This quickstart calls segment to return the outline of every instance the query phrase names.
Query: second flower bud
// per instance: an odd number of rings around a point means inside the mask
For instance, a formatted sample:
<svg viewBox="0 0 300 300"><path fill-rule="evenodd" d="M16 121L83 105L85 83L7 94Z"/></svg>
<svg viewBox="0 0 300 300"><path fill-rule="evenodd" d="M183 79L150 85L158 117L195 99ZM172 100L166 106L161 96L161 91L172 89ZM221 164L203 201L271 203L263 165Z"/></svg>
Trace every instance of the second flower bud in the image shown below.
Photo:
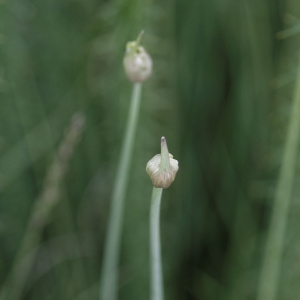
<svg viewBox="0 0 300 300"><path fill-rule="evenodd" d="M142 31L141 33L136 41L128 42L126 46L126 51L125 56L123 61L125 72L129 80L134 83L138 82L142 82L146 80L151 76L152 72L152 60L150 56L145 49L145 48L140 45L140 40L143 33Z"/></svg>

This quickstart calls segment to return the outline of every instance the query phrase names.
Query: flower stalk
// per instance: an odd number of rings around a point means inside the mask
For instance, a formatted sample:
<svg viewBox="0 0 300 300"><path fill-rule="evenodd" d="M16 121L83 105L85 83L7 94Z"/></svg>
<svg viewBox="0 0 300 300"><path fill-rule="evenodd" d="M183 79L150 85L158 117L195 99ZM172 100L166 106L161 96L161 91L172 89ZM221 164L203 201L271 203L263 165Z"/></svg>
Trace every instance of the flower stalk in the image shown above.
<svg viewBox="0 0 300 300"><path fill-rule="evenodd" d="M107 233L106 236L104 252L104 263L102 271L100 297L103 300L113 300L117 299L118 281L118 266L120 250L121 232L123 221L124 202L125 198L128 181L130 164L131 164L134 139L137 126L142 88L142 83L134 83L127 126L121 152L120 160L118 166L117 173L113 190L112 200Z"/></svg>
<svg viewBox="0 0 300 300"><path fill-rule="evenodd" d="M164 300L163 283L163 275L161 254L160 231L160 208L162 193L164 188L168 188L174 180L177 172L179 168L178 163L168 151L166 139L162 136L161 141L161 153L153 157L148 163L146 167L146 170L151 179L153 186L150 214L150 253L151 275L151 300Z"/></svg>
<svg viewBox="0 0 300 300"><path fill-rule="evenodd" d="M160 207L163 188L157 188L153 187L152 197L151 201L150 222L150 244L151 250L150 248L151 262L151 300L163 300L164 297L163 292L163 280L161 256L160 233Z"/></svg>
<svg viewBox="0 0 300 300"><path fill-rule="evenodd" d="M116 300L118 288L118 267L120 252L121 232L123 221L124 204L128 182L134 142L138 121L142 87L142 82L146 80L150 77L152 70L152 62L151 58L144 48L140 44L142 32L136 41L128 42L126 46L126 51L124 59L124 64L125 72L128 78L133 84L133 89L127 123L123 142L121 150L121 154L113 189L111 208L105 242L103 264L100 288L100 300Z"/></svg>

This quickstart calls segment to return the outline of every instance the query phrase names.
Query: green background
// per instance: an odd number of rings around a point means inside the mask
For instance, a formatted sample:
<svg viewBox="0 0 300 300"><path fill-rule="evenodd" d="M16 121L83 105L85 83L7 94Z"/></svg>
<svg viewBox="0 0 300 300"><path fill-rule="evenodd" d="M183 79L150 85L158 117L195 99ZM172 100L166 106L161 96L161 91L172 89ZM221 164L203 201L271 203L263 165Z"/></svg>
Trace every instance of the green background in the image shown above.
<svg viewBox="0 0 300 300"><path fill-rule="evenodd" d="M237 300L256 298L264 244L285 141L297 70L299 47L300 6L297 1L257 0L142 1L134 0L115 1L91 0L1 0L0 5L0 286L12 289L7 280L13 266L17 264L15 258L30 219L32 209L49 184L46 178L74 114L80 111L85 117L85 127L80 140L72 149L73 154L67 165L67 171L60 179L57 200L41 231L42 235L21 298L34 300L51 299L93 300L99 298L99 281L102 263L104 241L113 184L133 85L125 78L122 63L126 42L136 38L141 29L146 30L142 42L153 58L153 76L143 86L142 101L126 200L121 253L119 291L120 299L137 300L149 299L149 214L152 185L145 171L146 163L160 151L160 137L166 136L170 151L179 162L180 169L172 186L164 191L161 212L162 250L166 299ZM285 238L278 289L278 299L287 300L300 298L300 255L299 158Z"/></svg>

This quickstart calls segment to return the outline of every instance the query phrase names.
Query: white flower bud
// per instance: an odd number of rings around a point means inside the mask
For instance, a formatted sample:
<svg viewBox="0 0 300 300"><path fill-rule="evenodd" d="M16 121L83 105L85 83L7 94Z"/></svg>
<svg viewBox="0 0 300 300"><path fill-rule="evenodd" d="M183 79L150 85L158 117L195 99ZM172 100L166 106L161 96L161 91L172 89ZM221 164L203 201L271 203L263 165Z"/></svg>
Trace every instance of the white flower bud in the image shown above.
<svg viewBox="0 0 300 300"><path fill-rule="evenodd" d="M146 171L150 177L153 185L158 188L167 188L171 185L175 178L177 172L179 168L177 160L173 159L173 155L169 154L166 140L163 136L161 139L161 154L157 154L148 162L146 167Z"/></svg>
<svg viewBox="0 0 300 300"><path fill-rule="evenodd" d="M126 51L125 56L123 62L126 74L130 81L134 82L142 82L146 80L151 76L152 72L152 60L150 56L144 48L144 47L140 46L140 40L143 33L142 31L141 33L136 41L128 42L126 46Z"/></svg>

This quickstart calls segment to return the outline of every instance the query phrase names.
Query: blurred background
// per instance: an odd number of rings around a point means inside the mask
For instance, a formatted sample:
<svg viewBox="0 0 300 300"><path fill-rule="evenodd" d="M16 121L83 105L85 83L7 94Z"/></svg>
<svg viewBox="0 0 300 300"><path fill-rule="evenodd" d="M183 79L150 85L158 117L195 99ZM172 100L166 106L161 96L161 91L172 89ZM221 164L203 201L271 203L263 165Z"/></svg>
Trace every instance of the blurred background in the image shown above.
<svg viewBox="0 0 300 300"><path fill-rule="evenodd" d="M147 161L160 151L160 136L166 136L170 151L179 162L180 169L173 185L163 193L161 212L161 227L165 292L167 300L188 299L256 299L265 243L290 116L298 63L300 23L300 3L292 0L206 0L192 1L170 0L159 1L131 0L0 0L0 281L2 300L6 300L5 293L11 294L10 299L56 299L71 300L99 299L99 282L112 188L128 111L132 85L125 77L122 64L126 42L136 38L141 29L146 30L142 43L153 58L153 77L143 85L142 103L126 200L120 266L119 298L133 300L149 299L149 214L152 186L145 170ZM300 221L299 187L300 163L298 158L294 185L284 237L284 247L278 282L278 299L291 300L300 298Z"/></svg>

